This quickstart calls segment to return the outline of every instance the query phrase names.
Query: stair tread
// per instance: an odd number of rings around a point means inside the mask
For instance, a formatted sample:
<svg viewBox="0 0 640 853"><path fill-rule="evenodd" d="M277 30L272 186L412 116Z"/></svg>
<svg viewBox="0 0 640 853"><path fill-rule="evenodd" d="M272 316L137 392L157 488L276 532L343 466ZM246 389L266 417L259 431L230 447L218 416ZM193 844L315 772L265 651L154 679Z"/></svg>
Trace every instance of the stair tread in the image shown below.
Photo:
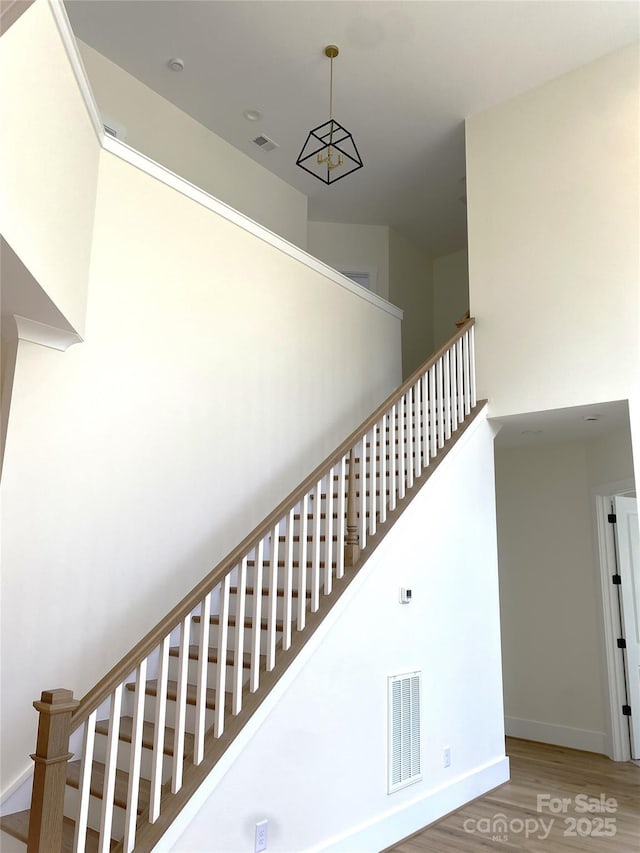
<svg viewBox="0 0 640 853"><path fill-rule="evenodd" d="M199 656L199 647L196 643L189 646L189 660L198 660ZM208 652L208 663L218 663L218 650L214 647L209 647ZM251 653L244 653L243 658L243 667L248 670L251 666ZM233 666L235 661L232 652L228 652L226 660L227 666ZM171 657L179 657L179 646L169 648L169 653ZM247 588L247 592L250 594L250 588ZM266 658L266 656L261 656L261 660ZM230 592L236 588L231 587Z"/></svg>
<svg viewBox="0 0 640 853"><path fill-rule="evenodd" d="M120 721L119 740L129 743L132 743L133 725L133 718L129 716L123 716ZM144 749L152 749L154 744L154 733L155 727L153 722L143 722L142 743ZM171 756L173 755L175 730L170 727L165 727L165 734L163 748L164 754ZM185 736L185 754L193 753L194 741L194 735L186 731ZM96 733L107 736L108 732L108 720L100 721L96 724Z"/></svg>
<svg viewBox="0 0 640 853"><path fill-rule="evenodd" d="M20 841L26 844L28 839L28 829L30 813L30 809L5 816L0 819L0 829ZM75 822L69 818L64 817L61 853L73 853L73 848L75 828ZM87 832L85 849L86 853L97 853L99 846L99 833L89 828ZM112 838L110 845L111 849L116 848L118 842Z"/></svg>
<svg viewBox="0 0 640 853"><path fill-rule="evenodd" d="M271 560L263 560L263 568L271 568ZM247 560L247 567L251 568L255 568L255 561L251 560ZM278 560L278 568L285 568L285 560ZM292 568L299 568L300 566L298 559L292 562ZM323 570L326 566L325 561L319 561L319 567ZM307 560L307 569L312 569L312 560ZM336 569L336 561L332 562L332 567ZM284 592L278 589L278 594L282 596ZM297 591L292 594L297 595Z"/></svg>
<svg viewBox="0 0 640 853"><path fill-rule="evenodd" d="M253 620L248 616L244 621L244 625L245 629L249 629L253 627ZM227 623L229 627L236 627L236 616L230 615ZM210 616L210 624L215 625L219 625L219 615ZM276 620L276 630L282 632L284 625L283 620ZM268 620L264 617L261 621L261 629L268 629ZM200 623L200 616L198 614L192 618L195 623Z"/></svg>
<svg viewBox="0 0 640 853"><path fill-rule="evenodd" d="M189 683L187 686L187 692L186 701L188 705L196 706L197 690L197 686ZM167 683L167 699L174 702L177 698L178 683L170 680ZM215 689L211 688L207 688L206 693L206 706L208 710L215 710ZM146 682L145 691L147 695L157 696L157 680L153 679ZM135 690L135 684L128 684L126 688L130 691Z"/></svg>
<svg viewBox="0 0 640 853"><path fill-rule="evenodd" d="M126 808L129 774L125 771L116 768L115 779L114 804L122 808ZM92 769L90 785L91 795L102 800L106 765L94 760L92 764ZM66 784L78 790L80 784L81 760L68 762L67 769ZM139 794L137 811L139 815L149 803L150 797L150 781L140 777Z"/></svg>
<svg viewBox="0 0 640 853"><path fill-rule="evenodd" d="M253 595L255 591L254 586L246 586L246 595ZM230 586L230 594L237 594L238 590L238 586ZM281 598L285 596L285 591L282 589L277 589L277 596ZM292 590L292 598L299 598L299 590ZM262 587L262 596L268 596L269 592L268 588ZM263 561L263 566L270 567L270 562L268 561ZM306 596L308 598L312 597L310 591L307 591ZM252 566L256 566L254 561L250 561ZM322 563L320 567L324 568L324 563ZM279 566L284 565L284 563L279 563ZM293 567L297 567L296 562ZM308 563L306 567L310 567Z"/></svg>
<svg viewBox="0 0 640 853"><path fill-rule="evenodd" d="M279 542L282 543L286 542L286 536L281 535L277 538ZM301 538L299 535L293 535L293 542L299 543ZM314 538L313 534L307 534L307 542L313 542ZM326 542L326 537L323 533L319 537L319 541ZM338 538L335 534L332 538L335 543Z"/></svg>

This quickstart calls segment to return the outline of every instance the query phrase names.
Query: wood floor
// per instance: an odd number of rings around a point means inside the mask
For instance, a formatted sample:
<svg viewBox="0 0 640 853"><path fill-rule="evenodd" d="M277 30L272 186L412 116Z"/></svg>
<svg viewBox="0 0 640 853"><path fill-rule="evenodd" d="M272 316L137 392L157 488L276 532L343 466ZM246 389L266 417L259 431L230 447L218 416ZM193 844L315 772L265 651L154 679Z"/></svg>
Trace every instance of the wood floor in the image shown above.
<svg viewBox="0 0 640 853"><path fill-rule="evenodd" d="M640 768L632 763L613 762L604 756L508 738L506 743L511 765L511 781L393 848L393 853L473 853L486 850L509 851L534 851L538 853L561 853L565 851L582 851L594 853L640 853ZM538 797L545 794L556 800L542 802L542 809L538 811ZM586 803L595 810L584 811ZM551 812L549 806L557 808L557 813Z"/></svg>

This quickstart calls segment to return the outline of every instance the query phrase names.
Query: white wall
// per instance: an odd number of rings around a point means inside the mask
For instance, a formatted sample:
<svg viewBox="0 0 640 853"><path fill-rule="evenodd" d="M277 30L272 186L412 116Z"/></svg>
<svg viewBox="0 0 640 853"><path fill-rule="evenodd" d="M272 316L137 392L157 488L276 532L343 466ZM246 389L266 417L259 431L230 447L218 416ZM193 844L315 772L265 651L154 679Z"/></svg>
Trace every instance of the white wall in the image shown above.
<svg viewBox="0 0 640 853"><path fill-rule="evenodd" d="M99 107L102 113L126 126L128 144L301 248L306 248L307 234L307 197L209 130L118 66L84 43L77 41Z"/></svg>
<svg viewBox="0 0 640 853"><path fill-rule="evenodd" d="M460 319L469 308L469 294L468 253L466 248L457 252L435 258L433 262L433 296L434 300L433 313L433 338L434 348L437 348L446 342L456 331L455 323Z"/></svg>
<svg viewBox="0 0 640 853"><path fill-rule="evenodd" d="M48 298L74 329L82 335L84 330L92 230L96 194L99 148L96 135L55 25L49 3L42 2L33 4L2 37L0 52L0 126L0 194L2 198L0 231L43 291L46 298L32 300L34 305L47 302ZM51 322L50 317L34 316L38 321ZM3 285L9 289L12 283L6 280Z"/></svg>
<svg viewBox="0 0 640 853"><path fill-rule="evenodd" d="M308 252L341 272L371 271L375 273L375 285L372 289L385 299L389 299L389 228L385 226L360 225L309 221L308 226Z"/></svg>
<svg viewBox="0 0 640 853"><path fill-rule="evenodd" d="M81 696L101 676L360 422L400 382L400 323L396 317L104 150L100 162L85 343L63 353L20 341L6 445L2 491L3 568L2 633L4 650L2 673L3 728L2 755L3 791L28 764L36 726L30 703L47 687L65 685Z"/></svg>
<svg viewBox="0 0 640 853"><path fill-rule="evenodd" d="M632 397L640 376L638 349L640 313L640 214L639 73L637 45L632 45L467 120L467 186L471 313L477 317L478 396L489 398L491 415L507 415Z"/></svg>
<svg viewBox="0 0 640 853"><path fill-rule="evenodd" d="M594 537L593 487L634 477L630 435L627 429L614 431L597 440L566 442L496 450L496 484L506 732L518 736L604 753L607 747L607 693L603 654L604 644L599 573Z"/></svg>
<svg viewBox="0 0 640 853"><path fill-rule="evenodd" d="M405 378L424 362L434 349L433 334L433 267L431 259L420 249L400 234L392 227L389 231L389 300L404 310L402 333L402 354L403 374Z"/></svg>
<svg viewBox="0 0 640 853"><path fill-rule="evenodd" d="M503 740L492 433L484 418L477 420L381 544L348 592L311 640L310 660L290 686L173 848L181 853L200 851L235 853L252 849L255 821L269 819L269 853L315 850L352 851L381 850L506 779L508 772ZM416 670L423 671L423 780L387 796L387 676ZM413 602L406 606L399 604L399 586L413 588ZM451 747L451 768L443 769L442 750Z"/></svg>

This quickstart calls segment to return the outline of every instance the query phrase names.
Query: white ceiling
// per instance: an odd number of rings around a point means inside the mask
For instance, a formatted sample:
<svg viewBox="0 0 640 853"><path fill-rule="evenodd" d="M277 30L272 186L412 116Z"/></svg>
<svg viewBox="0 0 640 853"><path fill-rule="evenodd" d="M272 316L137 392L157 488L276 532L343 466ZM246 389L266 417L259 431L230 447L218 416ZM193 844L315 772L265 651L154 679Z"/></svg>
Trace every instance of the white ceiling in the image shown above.
<svg viewBox="0 0 640 853"><path fill-rule="evenodd" d="M639 39L639 3L592 0L496 2L423 2L419 0L288 0L125 0L68 0L66 6L76 35L309 197L309 215L312 220L392 225L426 249L434 257L463 247L466 242L466 207L459 199L464 193L464 118ZM329 188L294 165L309 130L327 120L329 63L322 51L331 42L341 47L334 65L334 117L352 132L366 166ZM262 132L281 146L269 154L261 151L249 141ZM177 75L166 67L169 57L182 57L186 69ZM264 119L250 124L243 116L244 109L259 109Z"/></svg>
<svg viewBox="0 0 640 853"><path fill-rule="evenodd" d="M490 420L501 429L496 438L496 446L503 448L526 447L566 441L587 441L599 438L610 432L618 430L630 431L628 402L624 400L538 412L526 413Z"/></svg>

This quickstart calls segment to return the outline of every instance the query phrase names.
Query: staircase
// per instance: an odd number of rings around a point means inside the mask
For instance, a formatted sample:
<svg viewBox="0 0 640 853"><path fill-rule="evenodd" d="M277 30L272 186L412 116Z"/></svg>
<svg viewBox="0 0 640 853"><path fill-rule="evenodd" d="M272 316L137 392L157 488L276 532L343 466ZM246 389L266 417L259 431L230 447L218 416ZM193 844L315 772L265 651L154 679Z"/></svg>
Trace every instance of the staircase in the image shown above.
<svg viewBox="0 0 640 853"><path fill-rule="evenodd" d="M46 691L35 705L40 714L31 809L1 818L0 829L35 851L147 851L154 846L280 678L388 530L481 409L476 402L474 370L474 320L464 320L455 336L418 370L78 703L67 690Z"/></svg>

